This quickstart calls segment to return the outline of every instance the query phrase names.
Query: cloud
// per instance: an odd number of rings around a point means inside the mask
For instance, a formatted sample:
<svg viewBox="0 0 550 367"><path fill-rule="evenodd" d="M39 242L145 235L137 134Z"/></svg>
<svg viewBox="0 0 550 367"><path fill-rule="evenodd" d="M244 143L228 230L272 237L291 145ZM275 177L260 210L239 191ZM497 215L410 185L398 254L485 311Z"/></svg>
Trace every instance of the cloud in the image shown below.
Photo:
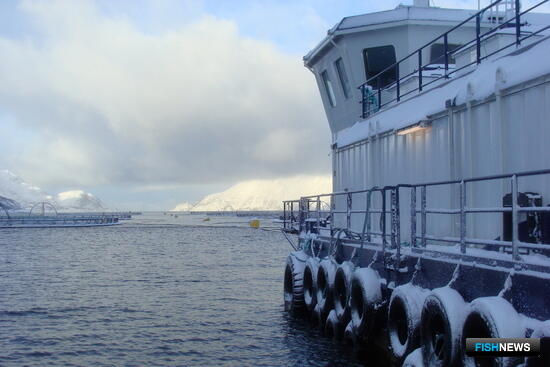
<svg viewBox="0 0 550 367"><path fill-rule="evenodd" d="M138 183L145 185L184 183L190 184L234 181L247 178L284 176L300 173L325 173L329 165L326 155L328 151L329 133L313 77L302 65L298 57L286 54L267 41L260 41L242 36L234 22L210 16L203 16L181 27L154 33L143 32L122 16L105 16L92 1L25 1L20 8L37 28L26 37L0 38L0 109L7 111L22 130L33 130L33 146L12 157L26 178L41 185L60 184L84 185Z"/></svg>

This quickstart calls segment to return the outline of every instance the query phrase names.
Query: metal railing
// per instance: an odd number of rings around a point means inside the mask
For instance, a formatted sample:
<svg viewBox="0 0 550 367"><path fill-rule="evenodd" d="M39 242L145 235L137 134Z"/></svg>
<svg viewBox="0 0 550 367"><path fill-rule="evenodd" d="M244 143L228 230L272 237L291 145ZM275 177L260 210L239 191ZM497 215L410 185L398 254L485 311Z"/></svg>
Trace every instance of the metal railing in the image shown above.
<svg viewBox="0 0 550 367"><path fill-rule="evenodd" d="M537 206L523 207L518 205L518 178L550 175L550 169L542 170L445 181L417 184L403 184L363 190L339 192L303 197L299 200L283 201L283 229L288 232L312 231L333 240L337 232L341 230L354 233L360 244L368 244L378 246L382 251L393 250L398 264L401 257L401 249L404 244L401 238L401 212L405 205L400 200L400 193L406 189L410 195L409 236L408 246L417 249L426 249L429 242L435 244L431 250L438 251L437 247L443 243L459 245L459 255L468 253L468 248L473 246L490 247L511 251L511 261L521 262L520 249L550 252L550 243L529 243L520 241L519 230L519 213L550 213L550 206ZM467 215L481 213L511 213L511 240L468 237ZM494 180L508 180L510 184L511 206L477 207L468 207L466 198L469 186L475 183L496 181ZM457 208L433 208L427 206L427 188L446 187L451 191L451 186L458 186L459 194L459 204ZM438 236L427 233L428 215L459 215L459 236ZM363 220L361 232L352 230L352 219L353 215L362 215ZM325 200L331 201L330 210L322 211L319 203ZM345 226L337 228L335 220L339 215L344 217ZM373 215L379 215L378 229L373 228ZM379 206L373 208L373 195L378 195ZM353 209L357 200L363 200L361 209ZM345 199L345 210L335 201ZM495 251L486 251L486 256L490 258ZM420 233L418 234L418 222L420 222Z"/></svg>
<svg viewBox="0 0 550 367"><path fill-rule="evenodd" d="M521 25L521 17L549 1L544 0L523 11L520 11L520 0L515 0L515 6L514 15L508 19L501 22L484 33L480 32L483 17L486 12L491 12L490 22L495 18L493 9L497 8L503 0L497 0L487 6L458 24L449 30L383 70L358 87L361 91L362 118L366 118L389 104L400 101L403 97L422 90L432 84L442 79L447 79L454 74L472 65L481 63L481 61L495 54L515 45L519 47L523 41L541 33L550 28L550 24L535 31L530 32L522 36ZM481 48L481 43L498 30L511 27L515 29L514 41L488 54L482 55ZM454 49L449 48L449 35L475 19L475 38ZM457 68L451 67L450 61L453 55L475 45L475 60ZM443 39L444 54L426 64L423 64L423 50ZM417 58L417 66L412 72L400 77L399 72L401 64L413 58ZM419 79L416 87L401 94L401 86L404 80L415 76ZM423 82L423 72L442 67L443 74L427 82ZM396 80L381 88L384 74L392 71L396 73ZM382 92L395 88L395 97L382 102ZM370 85L377 84L378 89L374 90Z"/></svg>

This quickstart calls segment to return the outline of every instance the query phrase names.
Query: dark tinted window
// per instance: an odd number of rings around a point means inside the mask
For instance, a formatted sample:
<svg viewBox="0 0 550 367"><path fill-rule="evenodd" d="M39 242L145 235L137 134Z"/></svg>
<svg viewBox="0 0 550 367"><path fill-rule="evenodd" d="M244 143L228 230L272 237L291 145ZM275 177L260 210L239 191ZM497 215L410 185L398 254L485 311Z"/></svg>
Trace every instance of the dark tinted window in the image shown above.
<svg viewBox="0 0 550 367"><path fill-rule="evenodd" d="M393 46L379 46L381 47L376 47L364 49L363 53L364 59L366 78L368 80L386 69L396 62L395 50ZM396 81L398 74L398 67L396 64L394 67L387 70L376 79L368 83L375 89L382 88Z"/></svg>
<svg viewBox="0 0 550 367"><path fill-rule="evenodd" d="M430 53L430 63L441 64L445 64L444 53L445 53L444 44L441 43L431 44ZM448 52L450 52L460 47L462 45L456 44L448 44ZM448 59L449 64L454 64L455 60L452 53L448 53Z"/></svg>
<svg viewBox="0 0 550 367"><path fill-rule="evenodd" d="M342 58L339 58L335 63L336 68L341 86L342 87L343 93L346 99L350 96L351 92L351 88L347 74L344 65Z"/></svg>

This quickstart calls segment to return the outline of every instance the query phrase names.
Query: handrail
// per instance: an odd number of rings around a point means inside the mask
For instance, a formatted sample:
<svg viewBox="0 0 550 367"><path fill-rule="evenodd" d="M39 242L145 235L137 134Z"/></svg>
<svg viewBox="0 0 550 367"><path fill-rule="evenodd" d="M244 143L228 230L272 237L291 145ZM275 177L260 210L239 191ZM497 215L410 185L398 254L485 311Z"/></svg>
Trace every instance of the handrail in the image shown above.
<svg viewBox="0 0 550 367"><path fill-rule="evenodd" d="M490 4L481 10L466 19L450 29L439 36L433 39L401 59L369 79L358 87L359 88L364 85L365 85L381 76L384 73L394 68L409 58L418 53L418 50L425 48L431 45L446 35L465 24L473 19L479 14L481 14L490 8L504 0L497 0Z"/></svg>
<svg viewBox="0 0 550 367"><path fill-rule="evenodd" d="M537 31L523 37L521 35L521 17L525 14L542 5L550 0L543 0L524 11L520 12L520 5L519 0L515 0L515 13L511 18L499 23L484 33L481 32L481 20L484 13L504 0L497 0L485 7L450 29L396 62L379 72L357 87L361 90L362 118L366 118L371 114L379 110L386 105L396 101L399 102L401 98L416 91L421 92L423 88L437 81L448 78L459 71L474 64L478 64L483 60L505 49L514 45L518 47L525 40L549 28L550 26L545 27ZM515 40L510 44L506 45L487 55L481 56L481 41L485 39L494 32L507 26L515 20ZM476 37L462 45L457 49L449 50L448 38L449 34L470 21L475 18L476 22ZM394 69L399 74L399 66L404 62L416 55L418 56L418 68L409 73L403 77L397 76L396 80L381 88L381 78L383 74ZM476 47L476 60L469 63L457 69L449 70L449 55L453 54L472 46L474 43ZM442 39L444 42L444 54L440 56L435 60L423 66L422 59L422 50ZM427 69L430 65L436 65L436 61L440 61L442 58L444 61L444 74L424 84L422 71ZM418 86L401 95L400 87L403 80L415 74L418 76ZM382 92L391 88L396 88L396 97L386 102L382 103ZM371 92L367 87L374 81L378 81L378 90ZM372 101L374 95L376 95L376 106L372 107Z"/></svg>
<svg viewBox="0 0 550 367"><path fill-rule="evenodd" d="M534 243L527 243L519 237L519 213L531 213L528 215L542 215L539 213L550 213L550 206L541 206L521 207L518 203L519 193L518 182L519 178L550 174L550 169L544 169L461 179L412 184L404 184L351 191L305 196L297 200L284 201L284 207L292 209L283 213L283 230L296 232L310 231L320 234L322 230L332 239L335 232L343 229L334 227L335 215L343 215L344 230L359 238L361 246L365 243L381 247L382 252L393 251L397 265L401 256L401 226L400 211L402 207L399 198L400 189L410 189L410 246L414 248L426 248L428 241L434 242L453 243L459 246L459 255L467 255L468 245L494 246L511 250L512 262L522 263L520 250L542 250L550 253L550 243L544 244L540 243L545 239L539 234ZM466 195L468 183L510 179L511 195L511 205L494 207L468 207ZM473 238L468 236L466 216L471 214L492 213L496 214L509 213L511 221L511 240ZM427 188L442 185L458 185L460 190L459 208L453 209L427 207ZM436 236L427 233L427 214L456 215L460 216L458 237ZM362 232L352 232L352 215L364 214ZM364 209L354 208L354 195L366 193ZM329 197L331 201L330 211L320 211L319 203L322 197ZM380 208L373 208L371 198L373 192L381 192ZM371 227L371 215L379 215L380 222L377 230ZM336 208L334 198L343 196L347 197L340 208ZM420 213L420 235L417 234L417 217ZM417 191L420 187L420 208L417 207ZM297 215L293 212L293 203L299 203ZM321 213L328 214L327 219L321 224ZM310 210L310 204L317 204L316 210ZM372 236L379 238L380 242L373 242ZM437 253L446 251L434 249ZM421 240L419 246L417 240ZM550 259L548 267L550 271Z"/></svg>

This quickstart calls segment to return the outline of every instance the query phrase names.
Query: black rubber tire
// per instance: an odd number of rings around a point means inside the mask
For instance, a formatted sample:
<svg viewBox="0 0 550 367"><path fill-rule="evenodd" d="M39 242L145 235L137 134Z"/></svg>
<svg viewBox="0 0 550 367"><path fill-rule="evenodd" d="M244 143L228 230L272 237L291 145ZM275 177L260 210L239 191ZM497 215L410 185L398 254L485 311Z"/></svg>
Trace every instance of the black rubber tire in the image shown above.
<svg viewBox="0 0 550 367"><path fill-rule="evenodd" d="M455 366L460 363L461 357L462 342L461 337L463 324L466 312L467 306L462 297L457 291L447 287L434 289L426 299L423 306L421 320L421 341L424 364L428 366L446 367Z"/></svg>
<svg viewBox="0 0 550 367"><path fill-rule="evenodd" d="M326 315L324 315L321 311L318 304L314 309L311 313L311 317L310 322L311 320L311 326L316 327L323 333L325 328L326 320Z"/></svg>
<svg viewBox="0 0 550 367"><path fill-rule="evenodd" d="M353 323L350 321L347 325L344 330L343 340L345 344L355 348L359 345L359 338L355 333L353 326Z"/></svg>
<svg viewBox="0 0 550 367"><path fill-rule="evenodd" d="M303 273L303 290L305 306L309 312L313 312L317 303L317 297L316 299L317 289L317 281L316 279L319 266L319 262L317 258L309 257L305 263L305 267Z"/></svg>
<svg viewBox="0 0 550 367"><path fill-rule="evenodd" d="M285 269L284 282L284 300L285 310L294 315L298 316L303 315L306 309L304 301L303 286L303 274L307 257L307 255L301 251L293 252L287 256Z"/></svg>
<svg viewBox="0 0 550 367"><path fill-rule="evenodd" d="M331 310L328 315L325 325L325 336L338 340L342 339L344 332L344 328L342 323L338 319L334 310Z"/></svg>
<svg viewBox="0 0 550 367"><path fill-rule="evenodd" d="M382 300L381 278L376 271L370 268L359 268L354 271L351 284L350 301L351 321L356 335L363 338L368 341L375 323L377 309Z"/></svg>
<svg viewBox="0 0 550 367"><path fill-rule="evenodd" d="M507 301L501 297L483 297L476 299L470 303L462 332L462 339L471 338L521 338L525 337L525 330L514 307ZM468 366L491 367L503 367L514 366L522 362L516 357L498 357L490 358L470 357L463 353L463 365Z"/></svg>
<svg viewBox="0 0 550 367"><path fill-rule="evenodd" d="M336 263L332 260L326 259L320 262L316 279L317 286L316 287L316 294L317 306L319 310L326 318L333 307L333 298L334 278L337 267Z"/></svg>
<svg viewBox="0 0 550 367"><path fill-rule="evenodd" d="M411 284L405 284L394 289L390 298L387 317L388 323L388 337L392 353L395 359L400 362L410 353L414 350L420 347L420 321L423 305L429 291Z"/></svg>
<svg viewBox="0 0 550 367"><path fill-rule="evenodd" d="M346 325L350 319L350 303L349 305L351 290L351 285L354 269L354 265L350 262L342 262L336 271L333 290L333 295L334 309L337 317L341 324Z"/></svg>

